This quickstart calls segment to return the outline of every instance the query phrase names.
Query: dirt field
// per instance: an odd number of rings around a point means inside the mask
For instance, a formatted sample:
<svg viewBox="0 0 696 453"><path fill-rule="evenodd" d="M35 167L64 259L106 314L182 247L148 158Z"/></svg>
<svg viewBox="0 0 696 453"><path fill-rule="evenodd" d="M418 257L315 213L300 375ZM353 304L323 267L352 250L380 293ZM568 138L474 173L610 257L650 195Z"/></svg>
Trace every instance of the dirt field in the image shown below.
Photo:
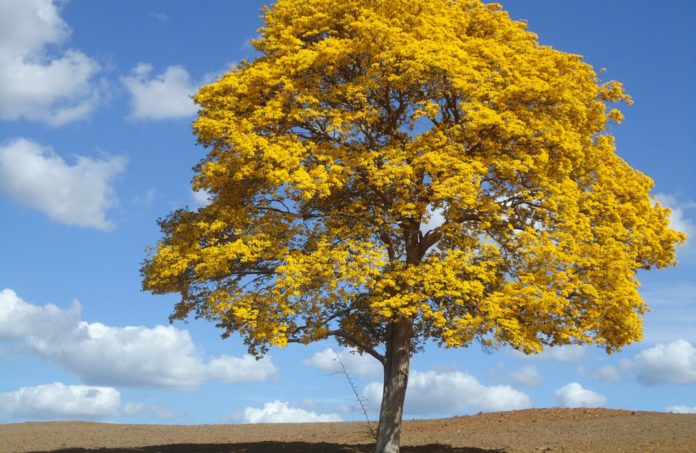
<svg viewBox="0 0 696 453"><path fill-rule="evenodd" d="M636 412L601 409L533 409L529 410L463 416L446 419L405 421L402 439L402 453L560 453L682 452L696 453L696 414L669 414L653 412ZM183 425L125 425L79 422L48 422L0 425L0 453L57 451L65 453L79 453L97 450L101 453L131 452L148 453L175 453L196 452L219 453L301 453L336 453L371 452L374 444L365 423L357 422L300 424L212 425L187 426Z"/></svg>

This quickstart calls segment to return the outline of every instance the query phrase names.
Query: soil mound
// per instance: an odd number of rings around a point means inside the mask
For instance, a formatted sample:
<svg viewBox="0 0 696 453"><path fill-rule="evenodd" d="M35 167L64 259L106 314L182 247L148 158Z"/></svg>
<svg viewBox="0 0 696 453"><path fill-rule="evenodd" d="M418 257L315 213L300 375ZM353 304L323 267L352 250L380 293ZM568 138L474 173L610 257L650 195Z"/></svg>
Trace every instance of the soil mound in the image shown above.
<svg viewBox="0 0 696 453"><path fill-rule="evenodd" d="M406 453L655 453L696 453L696 414L676 414L583 408L577 409L537 409L492 413L431 420L404 421L401 452ZM374 445L366 422L232 425L131 425L77 422L0 424L0 453L41 452L84 453L92 451L103 453L181 453L196 452L219 453L370 453Z"/></svg>

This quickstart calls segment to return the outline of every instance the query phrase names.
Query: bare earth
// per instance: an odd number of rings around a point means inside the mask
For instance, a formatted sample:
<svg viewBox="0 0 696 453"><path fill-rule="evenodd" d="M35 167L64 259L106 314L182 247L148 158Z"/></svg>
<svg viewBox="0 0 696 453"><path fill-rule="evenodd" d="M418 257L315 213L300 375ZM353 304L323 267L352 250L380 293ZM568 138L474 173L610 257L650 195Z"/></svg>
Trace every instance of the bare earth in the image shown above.
<svg viewBox="0 0 696 453"><path fill-rule="evenodd" d="M401 452L406 453L562 453L683 452L696 453L696 414L674 414L597 409L531 409L434 420L416 420L404 422ZM371 452L374 444L365 422L294 424L221 425L128 425L79 422L0 424L0 453L39 452L85 453L89 451L104 453L181 453L196 452L219 453L302 453L336 453Z"/></svg>

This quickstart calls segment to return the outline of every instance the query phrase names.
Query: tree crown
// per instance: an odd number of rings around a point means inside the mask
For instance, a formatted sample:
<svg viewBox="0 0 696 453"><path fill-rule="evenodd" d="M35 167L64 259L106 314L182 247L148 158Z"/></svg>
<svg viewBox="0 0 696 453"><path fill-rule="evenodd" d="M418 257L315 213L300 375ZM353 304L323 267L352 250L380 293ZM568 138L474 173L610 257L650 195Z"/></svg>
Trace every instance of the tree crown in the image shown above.
<svg viewBox="0 0 696 453"><path fill-rule="evenodd" d="M641 315L648 309L637 291L636 270L675 265L675 247L687 237L669 228L668 211L650 199L651 180L618 157L608 127L621 122L622 114L607 104L630 100L618 82L601 83L596 72L580 58L539 44L523 23L512 21L499 5L457 0L281 0L263 11L265 24L253 45L262 56L242 63L194 96L201 109L192 129L209 153L195 169L194 189L208 191L212 202L196 210L177 210L159 222L164 236L143 265L144 289L157 293L180 292L181 298L171 319L185 319L192 311L225 329L224 337L239 331L252 353L263 354L270 345L284 346L290 341L306 343L335 335L341 341L372 353L383 342L387 323L405 317L414 319L414 348L429 338L449 347L466 346L476 340L491 348L506 344L526 352L537 352L545 345L595 342L611 352L642 337Z"/></svg>

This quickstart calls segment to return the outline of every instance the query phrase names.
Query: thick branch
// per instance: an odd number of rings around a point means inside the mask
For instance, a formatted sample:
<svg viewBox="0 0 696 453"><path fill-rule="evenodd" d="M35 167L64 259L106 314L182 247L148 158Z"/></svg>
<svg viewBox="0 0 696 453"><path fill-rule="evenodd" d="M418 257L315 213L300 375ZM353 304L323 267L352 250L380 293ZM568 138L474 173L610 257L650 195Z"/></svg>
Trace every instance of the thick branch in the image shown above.
<svg viewBox="0 0 696 453"><path fill-rule="evenodd" d="M341 337L361 348L382 363L382 365L385 365L386 361L385 357L350 333L343 331L339 330L327 331L328 336L336 336Z"/></svg>
<svg viewBox="0 0 696 453"><path fill-rule="evenodd" d="M434 245L442 239L445 234L438 228L432 231L428 231L423 237L419 244L418 251L418 259L420 260L427 253L428 249Z"/></svg>
<svg viewBox="0 0 696 453"><path fill-rule="evenodd" d="M387 249L390 261L391 262L395 261L396 257L393 244L387 233L380 229L380 237L384 243Z"/></svg>

